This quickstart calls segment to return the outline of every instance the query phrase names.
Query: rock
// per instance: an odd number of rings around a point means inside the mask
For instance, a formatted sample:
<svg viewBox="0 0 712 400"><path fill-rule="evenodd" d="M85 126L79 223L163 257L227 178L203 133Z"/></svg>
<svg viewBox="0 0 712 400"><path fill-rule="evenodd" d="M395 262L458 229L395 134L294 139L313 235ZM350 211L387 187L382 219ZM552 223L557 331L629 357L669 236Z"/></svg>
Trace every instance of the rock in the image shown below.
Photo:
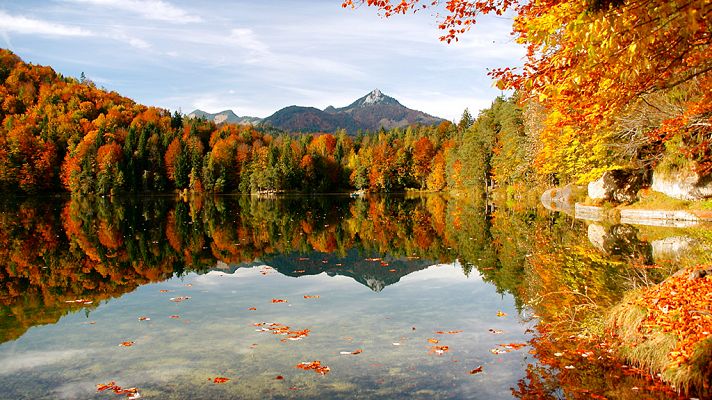
<svg viewBox="0 0 712 400"><path fill-rule="evenodd" d="M631 203L637 200L637 192L648 183L648 175L645 171L637 170L632 171L620 170L614 170L612 171L606 171L599 179L588 184L588 196L594 200L613 201L621 203Z"/></svg>
<svg viewBox="0 0 712 400"><path fill-rule="evenodd" d="M574 205L579 197L584 197L586 193L586 189L585 187L569 184L562 188L555 188L545 191L541 196L540 200L544 207L553 211L560 211L570 215L574 215Z"/></svg>
<svg viewBox="0 0 712 400"><path fill-rule="evenodd" d="M673 237L669 237L651 242L653 257L656 260L664 259L669 260L679 261L685 251L686 251L697 242L693 239L686 236L675 236Z"/></svg>
<svg viewBox="0 0 712 400"><path fill-rule="evenodd" d="M707 268L709 269L703 269L694 271L689 274L688 279L689 280L691 280L703 278L709 275L711 275L712 277L712 268Z"/></svg>
<svg viewBox="0 0 712 400"><path fill-rule="evenodd" d="M652 248L650 244L637 238L638 230L631 225L621 224L614 225L608 228L600 224L592 223L588 228L588 236L589 240L594 247L601 252L607 255L629 257L641 259L646 264L651 264L653 260L652 257Z"/></svg>
<svg viewBox="0 0 712 400"><path fill-rule="evenodd" d="M701 200L707 198L712 197L712 175L703 177L691 170L685 170L672 173L661 172L657 171L653 173L652 184L652 190L666 195L675 198L683 200Z"/></svg>

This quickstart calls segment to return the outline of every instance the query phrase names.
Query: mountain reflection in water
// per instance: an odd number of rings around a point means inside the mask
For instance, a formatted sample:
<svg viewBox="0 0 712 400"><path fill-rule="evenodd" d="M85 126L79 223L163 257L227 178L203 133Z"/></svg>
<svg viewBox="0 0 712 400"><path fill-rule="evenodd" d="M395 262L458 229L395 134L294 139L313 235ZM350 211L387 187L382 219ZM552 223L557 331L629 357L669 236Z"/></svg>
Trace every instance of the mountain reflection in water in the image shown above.
<svg viewBox="0 0 712 400"><path fill-rule="evenodd" d="M431 195L398 197L297 196L262 199L247 196L100 198L1 200L0 205L0 343L37 340L28 334L31 327L57 323L64 317L71 323L80 315L98 315L123 302L134 302L146 295L140 286L162 283L178 293L181 280L207 282L229 275L234 277L277 274L279 284L297 294L307 290L294 285L300 282L328 290L323 277L340 277L358 282L376 297L363 298L364 304L379 310L385 300L398 302L404 329L409 321L431 321L452 314L451 328L462 326L485 332L469 339L466 354L487 354L498 340L521 341L526 327L537 322L534 336L528 335L531 354L512 364L514 356L499 367L515 368L502 381L508 390L480 398L558 398L559 394L584 398L592 394L631 399L642 393L654 399L672 397L671 391L650 384L644 376L617 373L618 366L603 357L599 363L553 355L584 351L553 337L566 337L571 326L584 326L597 317L596 310L619 301L624 291L643 282L659 282L674 265L704 261L710 254L709 238L695 230L670 232L627 225L606 227L519 205L497 209L487 216L480 198L451 198ZM468 291L494 290L513 305L508 314L537 315L539 319L506 328L513 336L498 338L490 332L499 332L496 307L510 307L482 294L471 304L477 308L469 319L454 310L469 305L450 303L467 285L449 274L453 288L428 298L428 285L402 296L410 285L389 293L389 286L416 276L433 277L432 265L455 263L460 277L482 278L490 287L471 286ZM458 381L442 388L414 372L413 381L389 392L366 391L364 397L404 395L426 398L477 398L477 385ZM485 379L500 379L490 362L502 362L505 356L474 356L473 360L485 366ZM14 383L15 397L25 394L22 379L0 370L0 383ZM28 357L5 353L14 346L0 348L0 358L20 368ZM309 393L349 398L347 393L321 387ZM670 254L670 237L687 246L682 253ZM367 325L379 321L355 312L347 317ZM347 313L359 300L343 298L343 303L332 303ZM211 293L217 300L238 289L225 287L226 292ZM189 393L183 386L173 394L176 399ZM54 354L61 358L74 357L66 349ZM456 373L441 366L429 373L442 373ZM582 292L595 307L580 303ZM334 320L332 325L350 326L346 320ZM273 286L262 292L280 294ZM291 311L298 312L299 304L290 303ZM437 293L439 283L435 280L430 287ZM411 304L417 317L405 310ZM266 396L288 396L267 391ZM371 390L380 385L373 380ZM209 322L221 326L220 320Z"/></svg>

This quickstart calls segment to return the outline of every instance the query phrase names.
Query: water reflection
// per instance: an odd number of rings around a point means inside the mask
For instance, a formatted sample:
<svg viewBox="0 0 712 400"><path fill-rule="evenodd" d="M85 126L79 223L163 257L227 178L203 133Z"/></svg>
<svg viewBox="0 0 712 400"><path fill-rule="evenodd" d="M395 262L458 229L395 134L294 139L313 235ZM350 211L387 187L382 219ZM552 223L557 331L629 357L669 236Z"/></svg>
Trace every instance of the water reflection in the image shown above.
<svg viewBox="0 0 712 400"><path fill-rule="evenodd" d="M163 398L197 396L207 390L214 394L249 397L260 392L269 397L352 396L357 387L365 397L480 398L541 398L609 396L627 398L621 394L634 386L651 398L668 398L672 394L634 371L622 375L602 343L585 344L559 339L600 330L602 310L618 301L626 289L662 281L675 266L709 259L711 237L706 229L671 230L573 221L570 217L516 204L485 215L480 198L447 198L436 196L350 198L334 196L261 199L245 196L184 198L162 197L3 201L0 205L0 339L4 370L0 370L1 385L13 385L12 398L35 397L57 384L58 369L72 368L97 381L72 381L51 396L92 397L94 384L119 372L106 373L102 352L108 351L98 337L112 337L110 355L120 358L116 365L154 369L149 383L138 371L122 379L139 383ZM295 367L284 360L314 357L305 347L290 348L288 358L273 338L255 338L243 312L257 307L255 320L274 321L323 332L336 331L342 336L311 340L321 348L351 350L368 345L370 351L392 355L380 360L366 355L358 367L324 354L331 364L350 371L325 385L298 373L291 377L300 391L273 388L273 377ZM426 339L439 329L462 329L470 335L447 338L457 353L445 365L427 354ZM217 392L201 380L218 373L249 377L249 382L235 392ZM140 357L127 358L114 347L138 328L142 344L154 346ZM497 344L530 340L531 354L494 357L488 351ZM330 306L312 310L300 295L321 294ZM43 381L29 384L22 374L30 368L45 368ZM271 296L292 298L280 312L264 306ZM391 354L394 341L419 343L402 354ZM538 315L529 322L495 317L502 310L511 315ZM220 351L226 346L246 366L240 369ZM137 327L137 317L150 312L161 319ZM190 308L164 298L190 294ZM487 373L474 379L465 372L482 363ZM345 332L359 333L361 343L344 343ZM484 391L482 382L499 382L493 392ZM186 351L199 336L201 351ZM504 338L493 335L487 329L506 330ZM56 323L43 332L30 327ZM595 352L597 363L589 362L588 352ZM238 333L245 340L224 341ZM191 383L176 385L171 380L179 378ZM175 321L166 318L176 312L182 318ZM61 344L45 336L62 336Z"/></svg>

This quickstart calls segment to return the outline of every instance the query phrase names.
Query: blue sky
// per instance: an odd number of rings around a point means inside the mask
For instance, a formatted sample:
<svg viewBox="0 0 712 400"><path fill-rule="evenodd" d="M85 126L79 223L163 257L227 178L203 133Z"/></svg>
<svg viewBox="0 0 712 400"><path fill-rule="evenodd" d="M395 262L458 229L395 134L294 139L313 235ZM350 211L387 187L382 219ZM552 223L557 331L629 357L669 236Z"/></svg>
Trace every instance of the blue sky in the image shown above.
<svg viewBox="0 0 712 400"><path fill-rule="evenodd" d="M502 17L482 18L474 29L462 37L460 42L448 45L438 41L437 19L432 10L383 20L373 8L342 9L340 0L286 0L266 1L216 0L196 1L174 0L0 0L0 46L11 49L27 62L51 66L63 75L76 76L83 72L98 85L132 98L140 103L189 112L196 108L211 112L233 109L237 114L264 117L285 106L300 105L324 108L329 105L344 106L375 88L397 99L406 106L448 119L457 119L467 106L474 113L488 105L500 93L486 75L487 69L520 64L524 51L509 36L511 19Z"/></svg>

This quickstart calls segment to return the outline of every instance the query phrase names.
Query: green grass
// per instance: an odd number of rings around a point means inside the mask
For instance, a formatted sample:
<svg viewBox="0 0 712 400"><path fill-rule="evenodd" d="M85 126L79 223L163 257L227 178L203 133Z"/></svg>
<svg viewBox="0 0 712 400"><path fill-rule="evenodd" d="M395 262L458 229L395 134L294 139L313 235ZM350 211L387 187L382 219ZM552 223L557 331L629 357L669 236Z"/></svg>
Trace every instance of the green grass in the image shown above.
<svg viewBox="0 0 712 400"><path fill-rule="evenodd" d="M633 209L669 210L682 210L691 211L695 210L702 211L712 211L712 199L697 201L692 201L676 199L665 195L661 193L655 192L648 190L643 190L639 192L640 201L625 207Z"/></svg>

